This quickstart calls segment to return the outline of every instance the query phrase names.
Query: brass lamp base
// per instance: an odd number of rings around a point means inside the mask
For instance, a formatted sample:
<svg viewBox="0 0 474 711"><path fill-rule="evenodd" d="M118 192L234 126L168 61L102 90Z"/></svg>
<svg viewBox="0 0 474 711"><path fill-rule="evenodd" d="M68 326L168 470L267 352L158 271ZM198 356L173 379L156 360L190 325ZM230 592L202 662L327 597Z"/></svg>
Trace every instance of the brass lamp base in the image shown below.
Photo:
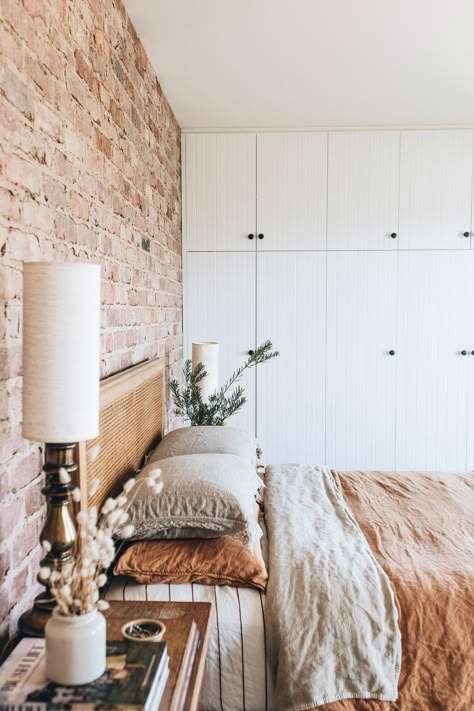
<svg viewBox="0 0 474 711"><path fill-rule="evenodd" d="M18 627L21 634L28 637L43 637L46 624L47 623L56 604L55 598L46 592L38 595L35 599L33 607L24 613L20 618L18 622Z"/></svg>
<svg viewBox="0 0 474 711"><path fill-rule="evenodd" d="M41 561L41 567L47 567L53 570L60 571L64 564L73 561L72 550L76 540L76 532L72 512L72 499L71 494L74 488L72 483L61 483L59 473L60 469L65 469L73 481L77 466L75 459L76 443L68 444L47 444L45 451L45 463L46 485L41 492L47 497L48 506L46 520L40 536L40 542L47 541L51 544L51 549ZM47 589L36 597L33 607L22 615L18 623L19 630L25 636L44 637L44 629L56 604L54 597L51 593L48 581L38 577L38 581Z"/></svg>

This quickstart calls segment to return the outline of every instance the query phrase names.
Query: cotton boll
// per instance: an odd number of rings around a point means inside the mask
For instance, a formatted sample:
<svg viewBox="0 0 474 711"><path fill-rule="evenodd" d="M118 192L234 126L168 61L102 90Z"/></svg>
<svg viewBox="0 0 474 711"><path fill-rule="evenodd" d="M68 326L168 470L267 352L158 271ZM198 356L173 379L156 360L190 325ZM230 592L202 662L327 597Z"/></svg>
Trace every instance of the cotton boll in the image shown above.
<svg viewBox="0 0 474 711"><path fill-rule="evenodd" d="M121 533L122 538L127 539L125 538L130 538L133 534L135 529L133 525L127 525L129 526L125 526Z"/></svg>
<svg viewBox="0 0 474 711"><path fill-rule="evenodd" d="M80 502L81 498L81 493L80 489L76 487L73 491L72 493L72 497L75 502Z"/></svg>
<svg viewBox="0 0 474 711"><path fill-rule="evenodd" d="M127 493L133 488L136 482L136 479L134 478L130 478L125 484L123 488L124 492Z"/></svg>
<svg viewBox="0 0 474 711"><path fill-rule="evenodd" d="M51 543L48 540L44 539L41 543L42 547L45 552L45 553L49 553L51 551L52 547Z"/></svg>
<svg viewBox="0 0 474 711"><path fill-rule="evenodd" d="M116 508L117 504L116 500L112 498L108 498L105 502L102 508L102 514L106 515L112 511Z"/></svg>
<svg viewBox="0 0 474 711"><path fill-rule="evenodd" d="M97 603L97 609L101 611L105 611L105 610L109 609L110 605L107 601L103 600L99 600Z"/></svg>
<svg viewBox="0 0 474 711"><path fill-rule="evenodd" d="M98 479L94 479L91 483L90 487L89 488L89 496L92 497L96 494L99 488L100 484L100 480Z"/></svg>
<svg viewBox="0 0 474 711"><path fill-rule="evenodd" d="M50 568L46 567L41 567L39 571L39 577L43 580L47 580L50 576L51 572Z"/></svg>
<svg viewBox="0 0 474 711"><path fill-rule="evenodd" d="M63 466L59 470L59 479L62 484L66 484L71 482L71 477L68 472Z"/></svg>
<svg viewBox="0 0 474 711"><path fill-rule="evenodd" d="M89 463L93 463L96 460L100 453L100 445L97 443L90 448L88 454L88 459Z"/></svg>

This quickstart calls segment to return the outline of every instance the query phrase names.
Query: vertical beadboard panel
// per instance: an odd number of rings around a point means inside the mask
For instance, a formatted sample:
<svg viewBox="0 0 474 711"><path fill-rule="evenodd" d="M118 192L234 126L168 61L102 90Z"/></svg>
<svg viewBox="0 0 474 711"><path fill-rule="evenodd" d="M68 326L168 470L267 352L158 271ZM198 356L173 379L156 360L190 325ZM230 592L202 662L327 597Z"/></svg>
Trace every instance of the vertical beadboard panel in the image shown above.
<svg viewBox="0 0 474 711"><path fill-rule="evenodd" d="M467 260L468 281L467 286L467 300L464 309L466 324L468 359L468 415L467 438L467 459L466 468L468 472L474 472L474 319L472 316L472 306L474 303L474 251L470 251L466 256Z"/></svg>
<svg viewBox="0 0 474 711"><path fill-rule="evenodd" d="M334 132L329 134L328 163L328 249L397 249L399 240L390 238L391 233L398 233L400 131L354 131L352 132Z"/></svg>
<svg viewBox="0 0 474 711"><path fill-rule="evenodd" d="M462 234L470 231L471 200L472 196L472 160L473 130L420 130L418 131L402 131L401 141L400 194L400 228L399 247L406 249L470 249L470 240Z"/></svg>
<svg viewBox="0 0 474 711"><path fill-rule="evenodd" d="M396 378L398 351L396 341L397 277L397 253L383 251L363 252L332 252L328 254L327 321L326 457L328 465L340 469L352 469L393 468L395 460L395 409ZM391 348L397 352L393 357L388 354Z"/></svg>
<svg viewBox="0 0 474 711"><path fill-rule="evenodd" d="M185 206L186 244L187 251L213 251L218 250L241 251L255 251L256 238L252 241L248 240L247 235L255 232L256 200L256 134L232 133L230 134L186 134L185 188L186 202Z"/></svg>
<svg viewBox="0 0 474 711"><path fill-rule="evenodd" d="M214 252L210 253L197 252L187 254L187 281L186 302L187 342L185 346L185 357L191 357L191 343L198 341L217 341L219 345L219 381L221 385L247 357L248 350L255 346L255 254ZM241 380L248 401L243 410L227 422L250 432L255 432L255 369L250 369Z"/></svg>
<svg viewBox="0 0 474 711"><path fill-rule="evenodd" d="M325 324L326 253L317 252L281 252L257 253L257 338L258 344L269 338L282 355L277 359L257 368L257 436L262 447L265 463L304 462L319 463L325 461Z"/></svg>
<svg viewBox="0 0 474 711"><path fill-rule="evenodd" d="M264 240L258 240L257 247L258 251L273 250L317 250L326 248L327 174L327 133L257 133L257 232L264 234Z"/></svg>
<svg viewBox="0 0 474 711"><path fill-rule="evenodd" d="M397 430L396 469L424 470L429 469L465 471L466 465L467 391L469 369L473 355L462 356L460 351L474 349L474 337L472 325L472 312L474 275L471 254L457 250L453 251L409 251L400 253L398 326L399 348L397 390Z"/></svg>

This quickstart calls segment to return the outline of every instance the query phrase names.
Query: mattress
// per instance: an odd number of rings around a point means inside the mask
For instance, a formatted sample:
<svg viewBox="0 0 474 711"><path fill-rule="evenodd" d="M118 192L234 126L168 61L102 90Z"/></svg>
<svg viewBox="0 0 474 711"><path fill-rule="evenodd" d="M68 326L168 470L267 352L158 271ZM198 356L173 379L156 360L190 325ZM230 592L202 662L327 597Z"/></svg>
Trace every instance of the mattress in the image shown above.
<svg viewBox="0 0 474 711"><path fill-rule="evenodd" d="M265 594L255 589L224 586L213 586L197 584L140 584L119 576L112 581L107 593L107 600L141 600L156 601L211 602L215 605L206 671L206 678L201 709L205 711L234 711L239 708L248 711L269 711L273 709L274 682L268 660L266 640Z"/></svg>

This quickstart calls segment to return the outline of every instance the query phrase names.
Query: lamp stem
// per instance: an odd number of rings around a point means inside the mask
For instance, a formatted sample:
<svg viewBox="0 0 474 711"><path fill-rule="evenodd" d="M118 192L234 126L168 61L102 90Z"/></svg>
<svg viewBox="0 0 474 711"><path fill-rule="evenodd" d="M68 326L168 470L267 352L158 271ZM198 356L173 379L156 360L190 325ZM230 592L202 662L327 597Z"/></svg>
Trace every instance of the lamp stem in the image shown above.
<svg viewBox="0 0 474 711"><path fill-rule="evenodd" d="M47 541L51 544L51 548L40 562L40 567L49 567L51 571L60 571L65 565L73 561L72 551L76 541L76 530L73 517L72 506L72 496L74 476L77 470L77 464L75 460L76 448L76 443L46 444L44 469L46 476L46 485L41 491L47 498L47 516L40 537L40 542ZM18 624L20 632L26 636L44 637L44 628L56 603L50 589L49 582L38 577L38 582L45 587L45 591L41 593L36 597L33 607L22 615ZM70 476L72 481L68 483L61 483L60 478L60 469L65 469Z"/></svg>

